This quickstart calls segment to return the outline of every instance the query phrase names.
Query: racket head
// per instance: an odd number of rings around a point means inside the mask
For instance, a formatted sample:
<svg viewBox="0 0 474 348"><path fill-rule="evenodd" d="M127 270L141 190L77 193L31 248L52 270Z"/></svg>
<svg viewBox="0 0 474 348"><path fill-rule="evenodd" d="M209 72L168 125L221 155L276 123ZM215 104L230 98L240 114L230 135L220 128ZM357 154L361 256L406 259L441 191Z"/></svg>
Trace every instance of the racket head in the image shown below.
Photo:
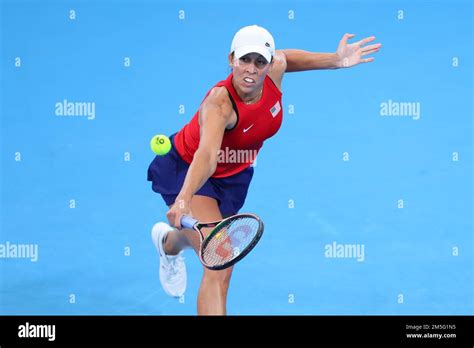
<svg viewBox="0 0 474 348"><path fill-rule="evenodd" d="M200 252L200 258L202 263L208 268L214 270L221 270L230 267L242 259L253 249L260 239L264 230L264 225L262 220L257 216L253 214L238 214L223 220L217 224L213 223L214 226L207 227L215 227L202 242Z"/></svg>

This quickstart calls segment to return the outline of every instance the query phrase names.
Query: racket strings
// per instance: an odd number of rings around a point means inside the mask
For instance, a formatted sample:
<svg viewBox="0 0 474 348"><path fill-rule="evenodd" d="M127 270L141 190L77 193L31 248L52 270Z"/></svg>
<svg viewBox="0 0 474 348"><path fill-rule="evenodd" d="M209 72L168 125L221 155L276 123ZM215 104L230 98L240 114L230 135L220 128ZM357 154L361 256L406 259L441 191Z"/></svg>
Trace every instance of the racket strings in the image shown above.
<svg viewBox="0 0 474 348"><path fill-rule="evenodd" d="M236 258L250 246L257 235L260 226L259 221L251 217L240 217L227 223L217 227L211 234L204 249L202 251L202 257L204 262L210 266L217 266L225 264Z"/></svg>

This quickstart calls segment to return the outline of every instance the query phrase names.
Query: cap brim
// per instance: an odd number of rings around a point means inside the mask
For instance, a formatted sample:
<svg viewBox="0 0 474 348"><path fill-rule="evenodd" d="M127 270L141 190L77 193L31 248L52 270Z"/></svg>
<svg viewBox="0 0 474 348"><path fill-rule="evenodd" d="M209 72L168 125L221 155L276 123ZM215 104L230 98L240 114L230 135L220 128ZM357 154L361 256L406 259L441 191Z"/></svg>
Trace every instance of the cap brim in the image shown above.
<svg viewBox="0 0 474 348"><path fill-rule="evenodd" d="M235 49L234 54L235 58L240 58L245 55L249 53L256 53L261 54L269 63L271 60L272 56L268 49L264 48L266 47L249 45L250 46L245 46Z"/></svg>

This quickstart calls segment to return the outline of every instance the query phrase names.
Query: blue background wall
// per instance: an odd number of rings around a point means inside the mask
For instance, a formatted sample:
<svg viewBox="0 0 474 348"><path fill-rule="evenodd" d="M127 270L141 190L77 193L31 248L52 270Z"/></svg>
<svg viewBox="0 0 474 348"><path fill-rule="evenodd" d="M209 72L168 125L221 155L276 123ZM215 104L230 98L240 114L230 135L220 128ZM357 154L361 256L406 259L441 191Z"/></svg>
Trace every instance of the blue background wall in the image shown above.
<svg viewBox="0 0 474 348"><path fill-rule="evenodd" d="M346 69L286 74L283 85L284 122L280 132L266 143L258 158L254 179L243 211L258 213L266 223L265 235L255 250L237 266L232 279L228 308L229 314L474 314L472 189L473 45L472 3L468 1L131 1L1 1L1 204L0 244L37 244L39 259L0 257L0 314L193 314L202 268L193 252L187 251L188 288L184 299L167 298L158 281L158 258L149 236L153 223L165 219L166 206L146 180L146 169L153 156L148 142L155 133L173 134L191 118L208 89L228 75L227 56L234 33L242 26L256 23L267 28L274 35L277 48L297 48L319 52L334 52L344 32L357 34L351 42L373 35L384 45L373 63ZM64 100L95 103L95 118L56 116L56 105ZM389 101L419 103L420 118L381 116L381 104ZM334 243L364 245L364 260L325 257L325 247Z"/></svg>

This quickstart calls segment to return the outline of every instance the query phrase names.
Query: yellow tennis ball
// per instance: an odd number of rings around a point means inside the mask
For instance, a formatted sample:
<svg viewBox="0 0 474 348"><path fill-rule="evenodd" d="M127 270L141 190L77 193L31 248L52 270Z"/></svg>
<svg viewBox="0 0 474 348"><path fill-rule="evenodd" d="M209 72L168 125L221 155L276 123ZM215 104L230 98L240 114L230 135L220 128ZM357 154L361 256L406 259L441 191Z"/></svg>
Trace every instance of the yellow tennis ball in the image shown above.
<svg viewBox="0 0 474 348"><path fill-rule="evenodd" d="M171 144L170 140L167 136L163 135L156 135L151 139L150 144L150 146L153 152L158 155L160 156L164 156L165 155L169 152L171 148Z"/></svg>

